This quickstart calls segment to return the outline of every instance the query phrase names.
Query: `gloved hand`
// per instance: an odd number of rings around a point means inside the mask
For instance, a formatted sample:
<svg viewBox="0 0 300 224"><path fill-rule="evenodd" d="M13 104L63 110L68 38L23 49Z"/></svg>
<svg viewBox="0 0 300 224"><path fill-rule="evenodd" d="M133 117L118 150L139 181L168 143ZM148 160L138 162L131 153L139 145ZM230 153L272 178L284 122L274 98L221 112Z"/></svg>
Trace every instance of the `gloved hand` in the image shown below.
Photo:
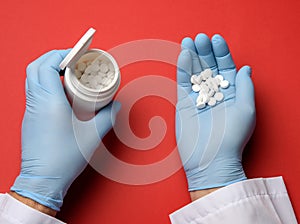
<svg viewBox="0 0 300 224"><path fill-rule="evenodd" d="M73 181L83 170L103 137L111 128L115 120L115 117L120 108L120 103L111 104L101 109L95 117L88 121L80 121L73 115L71 107L66 97L59 75L59 65L62 60L70 50L55 50L45 54L30 64L27 68L26 91L26 109L22 126L22 158L21 171L14 184L11 189L20 195L31 199L43 205L58 211L62 205L64 196Z"/></svg>
<svg viewBox="0 0 300 224"><path fill-rule="evenodd" d="M254 90L251 78L251 69L248 65L243 67L236 73L236 68L225 40L219 35L214 35L211 41L205 34L198 34L194 41L190 38L183 39L182 44L182 50L179 56L177 66L178 98L176 114L176 138L179 151L184 167L188 181L189 191L199 190L224 186L246 179L242 164L242 153L245 146L253 132L255 125L255 113ZM212 69L214 75L221 74L224 78L230 82L230 88L221 91L225 96L224 101L213 107L207 106L202 109L197 109L195 104L198 94L192 91L190 80L191 75L198 74L206 68Z"/></svg>

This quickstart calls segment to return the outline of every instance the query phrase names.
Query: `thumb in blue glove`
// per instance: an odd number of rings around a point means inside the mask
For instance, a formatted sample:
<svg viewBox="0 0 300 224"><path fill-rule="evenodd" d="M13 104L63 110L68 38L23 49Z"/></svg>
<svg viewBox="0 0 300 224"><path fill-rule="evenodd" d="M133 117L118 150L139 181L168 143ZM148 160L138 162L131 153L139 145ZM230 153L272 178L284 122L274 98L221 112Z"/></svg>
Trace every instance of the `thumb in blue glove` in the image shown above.
<svg viewBox="0 0 300 224"><path fill-rule="evenodd" d="M33 62L27 67L26 90L26 109L23 120L22 127L22 156L21 171L14 184L11 190L23 196L31 199L54 210L59 211L66 193L71 184L78 175L83 171L101 140L111 128L114 124L116 115L120 109L120 105L117 101L101 109L95 117L87 121L81 121L76 118L66 97L59 75L59 65L63 58L68 54L69 50L55 50L45 54Z"/></svg>

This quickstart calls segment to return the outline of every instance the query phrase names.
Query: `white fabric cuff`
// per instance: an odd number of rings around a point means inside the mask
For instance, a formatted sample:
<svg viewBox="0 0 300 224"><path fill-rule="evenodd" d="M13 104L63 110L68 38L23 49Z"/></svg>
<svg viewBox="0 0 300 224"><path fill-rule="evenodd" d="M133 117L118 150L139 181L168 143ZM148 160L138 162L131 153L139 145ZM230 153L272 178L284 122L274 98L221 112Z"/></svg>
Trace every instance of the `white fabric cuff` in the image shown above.
<svg viewBox="0 0 300 224"><path fill-rule="evenodd" d="M64 222L62 222L54 218L36 210L26 205L12 197L8 194L0 194L0 216L8 220L12 223L29 224L64 224Z"/></svg>
<svg viewBox="0 0 300 224"><path fill-rule="evenodd" d="M200 223L211 224L218 223L227 224L240 223L247 224L260 223L265 224L270 223L275 224L280 223L297 224L296 218L285 187L282 177L277 177L275 178L261 178L246 180L227 186L209 194L193 202L171 214L170 217L172 224L196 224Z"/></svg>

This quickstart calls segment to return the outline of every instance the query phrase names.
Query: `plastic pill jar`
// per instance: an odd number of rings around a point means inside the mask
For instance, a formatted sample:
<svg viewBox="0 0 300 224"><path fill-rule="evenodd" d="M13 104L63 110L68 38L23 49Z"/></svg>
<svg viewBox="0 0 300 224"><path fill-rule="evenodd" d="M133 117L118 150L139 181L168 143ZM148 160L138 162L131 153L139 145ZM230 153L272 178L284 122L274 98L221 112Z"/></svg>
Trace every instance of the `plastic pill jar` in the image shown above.
<svg viewBox="0 0 300 224"><path fill-rule="evenodd" d="M120 84L120 73L119 68L115 59L108 53L102 50L98 49L93 49L87 50L90 44L95 31L92 27L87 32L77 43L60 65L60 69L65 69L64 80L64 85L67 96L72 105L73 110L77 116L82 120L90 119L95 113L97 111L111 102L114 96L117 91ZM110 72L114 72L112 78L106 86L99 88L92 88L85 85L79 80L78 74L76 74L76 70L78 66L78 64L83 63L91 64L96 59L102 61L109 65L110 69Z"/></svg>

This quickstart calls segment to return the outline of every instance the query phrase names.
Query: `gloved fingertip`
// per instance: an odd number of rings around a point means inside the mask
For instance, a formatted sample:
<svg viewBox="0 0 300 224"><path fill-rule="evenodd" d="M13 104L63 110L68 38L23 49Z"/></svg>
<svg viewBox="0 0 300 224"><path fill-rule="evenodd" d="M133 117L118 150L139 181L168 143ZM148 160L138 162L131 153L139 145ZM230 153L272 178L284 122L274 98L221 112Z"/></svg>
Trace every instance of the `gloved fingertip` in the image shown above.
<svg viewBox="0 0 300 224"><path fill-rule="evenodd" d="M212 38L212 42L216 44L221 41L224 41L224 38L219 34L214 34Z"/></svg>
<svg viewBox="0 0 300 224"><path fill-rule="evenodd" d="M226 56L229 52L229 49L225 40L220 34L216 34L211 38L214 53L216 57L222 57Z"/></svg>
<svg viewBox="0 0 300 224"><path fill-rule="evenodd" d="M251 78L251 74L252 70L251 67L246 65L247 66L243 66L238 72L236 78L236 101L238 104L243 106L246 105L251 106L248 108L255 108L254 88L254 86Z"/></svg>
<svg viewBox="0 0 300 224"><path fill-rule="evenodd" d="M246 65L242 67L239 72L244 73L246 73L250 78L252 74L252 68L248 65Z"/></svg>
<svg viewBox="0 0 300 224"><path fill-rule="evenodd" d="M252 75L252 68L248 65L244 66L246 67L248 75L251 77Z"/></svg>
<svg viewBox="0 0 300 224"><path fill-rule="evenodd" d="M195 39L195 43L201 43L208 44L210 41L209 37L204 33L200 33L196 35Z"/></svg>
<svg viewBox="0 0 300 224"><path fill-rule="evenodd" d="M191 42L192 41L194 41L189 37L184 37L181 42L182 46L186 46L184 45L187 44Z"/></svg>
<svg viewBox="0 0 300 224"><path fill-rule="evenodd" d="M212 50L211 47L211 41L209 37L205 34L203 33L199 33L195 38L195 44L199 54L202 55L206 55L210 54Z"/></svg>
<svg viewBox="0 0 300 224"><path fill-rule="evenodd" d="M190 51L196 52L196 48L195 47L194 42L190 37L187 37L183 38L183 39L181 43L181 48L182 50L187 49L192 50Z"/></svg>

